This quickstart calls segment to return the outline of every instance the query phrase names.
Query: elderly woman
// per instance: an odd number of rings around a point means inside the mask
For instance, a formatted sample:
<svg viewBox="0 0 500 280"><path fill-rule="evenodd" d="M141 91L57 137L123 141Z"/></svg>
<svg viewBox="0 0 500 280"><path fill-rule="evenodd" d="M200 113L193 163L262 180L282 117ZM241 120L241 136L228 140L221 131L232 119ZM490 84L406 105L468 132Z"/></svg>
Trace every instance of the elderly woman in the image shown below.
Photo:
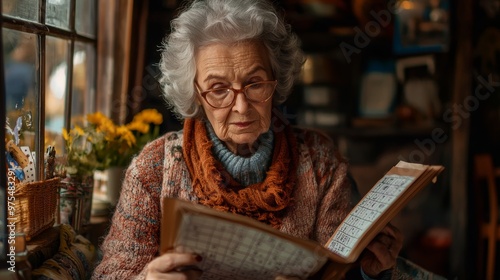
<svg viewBox="0 0 500 280"><path fill-rule="evenodd" d="M172 32L164 42L161 64L163 89L170 106L184 121L184 130L171 132L151 143L134 159L127 172L120 199L115 212L110 230L102 245L103 259L93 274L95 278L129 279L135 277L153 279L195 279L202 273L196 269L187 269L202 261L202 256L173 252L158 255L161 217L161 201L163 197L173 197L221 210L251 217L288 234L325 243L351 208L351 189L347 175L347 163L338 153L330 139L316 132L291 127L277 109L287 98L304 62L297 38L276 12L271 4L263 0L209 0L192 2L172 23ZM402 244L402 237L397 229L387 226L367 248L361 259L357 274L367 279L390 276Z"/></svg>

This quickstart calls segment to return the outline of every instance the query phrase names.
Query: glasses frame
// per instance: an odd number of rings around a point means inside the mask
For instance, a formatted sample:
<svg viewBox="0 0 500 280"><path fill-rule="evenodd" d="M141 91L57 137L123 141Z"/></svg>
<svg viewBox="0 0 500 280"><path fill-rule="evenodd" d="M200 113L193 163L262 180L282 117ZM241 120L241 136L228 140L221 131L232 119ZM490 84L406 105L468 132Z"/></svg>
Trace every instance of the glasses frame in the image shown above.
<svg viewBox="0 0 500 280"><path fill-rule="evenodd" d="M227 108L233 105L236 99L236 98L239 93L243 93L245 97L249 102L258 103L264 103L268 101L274 94L277 84L277 80L265 80L267 81L262 81L251 83L247 85L240 89L237 89L230 87L217 88L217 90L231 90L234 94L233 100L227 105L221 107L217 107L213 105L207 100L206 95L214 90L215 89L211 89L203 91L199 93L208 105L215 109L220 109ZM246 89L255 84L272 84L274 85L273 92L269 97L262 101L257 101L253 100L246 95ZM196 82L195 85L198 89L199 91L201 90L199 86L198 86Z"/></svg>

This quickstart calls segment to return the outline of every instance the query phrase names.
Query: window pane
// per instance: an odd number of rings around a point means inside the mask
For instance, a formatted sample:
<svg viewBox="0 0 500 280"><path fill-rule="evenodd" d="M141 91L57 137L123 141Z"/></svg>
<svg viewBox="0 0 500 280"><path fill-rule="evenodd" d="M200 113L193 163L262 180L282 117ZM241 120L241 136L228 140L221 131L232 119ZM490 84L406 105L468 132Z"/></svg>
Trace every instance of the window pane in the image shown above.
<svg viewBox="0 0 500 280"><path fill-rule="evenodd" d="M69 18L70 4L70 0L47 0L46 5L46 24L51 25L66 29L69 29Z"/></svg>
<svg viewBox="0 0 500 280"><path fill-rule="evenodd" d="M2 13L8 15L15 17L26 19L26 20L39 21L38 12L39 0L2 0Z"/></svg>
<svg viewBox="0 0 500 280"><path fill-rule="evenodd" d="M77 33L95 38L96 30L96 24L95 26L96 18L96 0L76 0L76 19L75 26Z"/></svg>
<svg viewBox="0 0 500 280"><path fill-rule="evenodd" d="M67 86L66 86L68 74L68 53L69 41L63 39L47 36L46 41L46 77L45 114L45 150L48 145L55 147L57 155L61 155L64 150L64 143L62 139L62 130L65 126L65 113L67 93Z"/></svg>
<svg viewBox="0 0 500 280"><path fill-rule="evenodd" d="M71 120L72 124L83 121L87 113L94 111L95 87L95 53L93 45L76 42L75 45L74 55L72 97Z"/></svg>
<svg viewBox="0 0 500 280"><path fill-rule="evenodd" d="M9 150L13 160L9 160L9 168L17 169L17 174L19 181L33 181L37 179L35 176L36 169L35 152L35 141L38 119L38 100L39 86L37 69L39 69L38 65L37 48L37 35L11 30L3 28L3 43L5 79L7 124L6 131L7 142L12 141L9 146ZM26 156L20 155L12 150L22 151Z"/></svg>

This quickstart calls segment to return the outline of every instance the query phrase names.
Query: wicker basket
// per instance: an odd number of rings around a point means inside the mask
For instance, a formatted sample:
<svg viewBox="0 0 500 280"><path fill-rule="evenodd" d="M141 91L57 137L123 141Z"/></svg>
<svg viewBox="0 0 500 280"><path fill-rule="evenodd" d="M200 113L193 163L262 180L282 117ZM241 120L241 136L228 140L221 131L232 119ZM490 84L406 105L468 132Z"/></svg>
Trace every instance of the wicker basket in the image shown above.
<svg viewBox="0 0 500 280"><path fill-rule="evenodd" d="M15 199L15 212L13 213L9 212L9 218L13 217L16 224L16 232L24 232L28 241L40 233L54 225L56 214L56 209L58 201L58 196L60 184L60 178L47 179L49 180L26 183L21 183L16 186Z"/></svg>

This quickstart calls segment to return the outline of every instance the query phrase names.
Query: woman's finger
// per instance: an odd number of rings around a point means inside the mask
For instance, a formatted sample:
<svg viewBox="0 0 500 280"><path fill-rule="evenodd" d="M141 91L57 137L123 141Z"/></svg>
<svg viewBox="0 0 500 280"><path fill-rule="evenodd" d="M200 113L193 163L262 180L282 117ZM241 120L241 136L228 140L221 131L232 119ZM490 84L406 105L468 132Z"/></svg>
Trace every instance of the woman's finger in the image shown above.
<svg viewBox="0 0 500 280"><path fill-rule="evenodd" d="M198 279L201 275L203 273L199 270L190 270L188 271L178 272L158 273L160 272L153 273L149 273L146 277L147 280L175 280Z"/></svg>
<svg viewBox="0 0 500 280"><path fill-rule="evenodd" d="M373 253L374 256L383 268L390 268L395 262L396 257L399 252L393 252L391 246L390 248L390 244L386 244L376 240L374 240L365 248L369 250L369 251Z"/></svg>
<svg viewBox="0 0 500 280"><path fill-rule="evenodd" d="M366 247L367 251L361 260L361 264L363 271L369 275L377 275L383 271L395 267L398 256L403 244L403 235L398 229L390 224L383 228L377 236Z"/></svg>
<svg viewBox="0 0 500 280"><path fill-rule="evenodd" d="M288 276L280 275L276 277L275 280L301 280L301 278L294 276Z"/></svg>
<svg viewBox="0 0 500 280"><path fill-rule="evenodd" d="M150 262L148 266L148 272L158 272L162 273L174 271L179 271L188 270L183 268L187 267L192 268L196 265L202 260L201 256L195 254L185 253L167 253Z"/></svg>
<svg viewBox="0 0 500 280"><path fill-rule="evenodd" d="M396 227L389 223L382 229L381 233L384 233L394 238L397 242L402 244L403 240L403 235L400 230Z"/></svg>

